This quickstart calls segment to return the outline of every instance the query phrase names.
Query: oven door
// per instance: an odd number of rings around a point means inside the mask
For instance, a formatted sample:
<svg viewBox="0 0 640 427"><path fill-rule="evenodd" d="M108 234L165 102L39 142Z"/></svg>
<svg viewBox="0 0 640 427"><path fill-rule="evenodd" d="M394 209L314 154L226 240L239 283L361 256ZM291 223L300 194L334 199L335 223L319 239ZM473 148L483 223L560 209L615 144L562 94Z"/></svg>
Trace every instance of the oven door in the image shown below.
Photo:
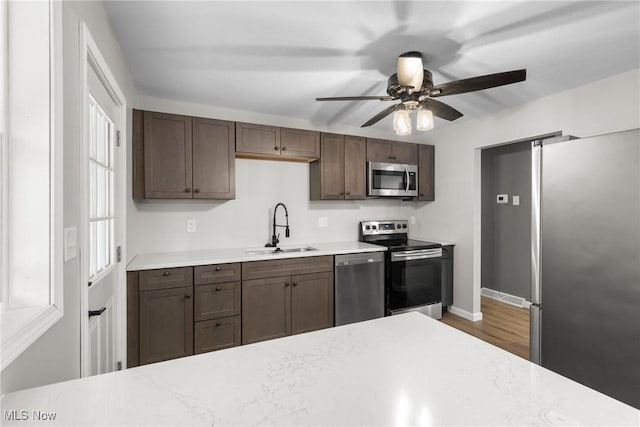
<svg viewBox="0 0 640 427"><path fill-rule="evenodd" d="M401 164L378 162L369 162L367 178L368 182L368 187L367 196L389 196L412 197L417 196L418 191L417 186L417 166Z"/></svg>
<svg viewBox="0 0 640 427"><path fill-rule="evenodd" d="M424 306L441 302L441 268L442 248L426 249L391 252L390 272L388 282L389 314L413 308Z"/></svg>

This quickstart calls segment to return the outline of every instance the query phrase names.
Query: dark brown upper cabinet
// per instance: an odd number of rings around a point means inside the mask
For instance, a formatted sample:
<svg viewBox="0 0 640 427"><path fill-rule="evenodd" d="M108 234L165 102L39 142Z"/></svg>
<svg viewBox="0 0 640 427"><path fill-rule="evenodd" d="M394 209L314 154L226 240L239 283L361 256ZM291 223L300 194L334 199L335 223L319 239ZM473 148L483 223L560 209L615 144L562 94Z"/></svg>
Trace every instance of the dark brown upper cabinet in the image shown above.
<svg viewBox="0 0 640 427"><path fill-rule="evenodd" d="M230 122L139 110L133 110L133 199L235 199L235 124Z"/></svg>
<svg viewBox="0 0 640 427"><path fill-rule="evenodd" d="M320 139L320 159L310 164L310 200L353 200L366 198L365 178L366 174L366 142L365 138L322 133Z"/></svg>
<svg viewBox="0 0 640 427"><path fill-rule="evenodd" d="M293 129L246 123L236 123L236 157L243 158L253 158L310 162L320 157L320 132L305 130Z"/></svg>
<svg viewBox="0 0 640 427"><path fill-rule="evenodd" d="M377 139L367 138L367 161L410 164L418 165L418 144L393 141Z"/></svg>
<svg viewBox="0 0 640 427"><path fill-rule="evenodd" d="M418 147L418 187L419 193L418 200L423 201L431 201L435 200L435 176L434 172L435 168L434 155L434 146L430 145L424 145L420 144Z"/></svg>

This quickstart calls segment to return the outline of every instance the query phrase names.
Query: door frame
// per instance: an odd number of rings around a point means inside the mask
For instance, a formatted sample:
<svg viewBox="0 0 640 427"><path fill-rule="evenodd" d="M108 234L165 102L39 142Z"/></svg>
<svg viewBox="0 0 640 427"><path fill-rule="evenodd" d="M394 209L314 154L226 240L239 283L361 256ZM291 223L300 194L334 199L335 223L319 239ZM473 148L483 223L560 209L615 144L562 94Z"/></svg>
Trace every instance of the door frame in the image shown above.
<svg viewBox="0 0 640 427"><path fill-rule="evenodd" d="M82 377L90 375L88 299L89 268L86 261L89 245L89 154L87 141L89 137L88 116L89 87L88 80L88 67L92 67L119 108L120 136L120 147L114 150L118 167L116 174L114 205L117 215L115 242L121 246L121 261L114 264L115 290L114 298L115 336L114 342L116 359L126 366L126 278L126 250L124 243L126 239L126 210L127 120L127 106L126 99L85 22L79 22L79 61L81 82L80 117L81 140L80 145L80 161L79 168L81 175L80 186L80 269L80 373Z"/></svg>

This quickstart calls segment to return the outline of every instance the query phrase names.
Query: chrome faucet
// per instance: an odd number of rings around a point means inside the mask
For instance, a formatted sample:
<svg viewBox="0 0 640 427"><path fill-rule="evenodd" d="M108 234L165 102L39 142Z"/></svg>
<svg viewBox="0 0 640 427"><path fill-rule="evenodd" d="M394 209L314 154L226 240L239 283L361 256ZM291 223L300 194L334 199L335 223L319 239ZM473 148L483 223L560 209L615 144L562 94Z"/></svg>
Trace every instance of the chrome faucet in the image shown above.
<svg viewBox="0 0 640 427"><path fill-rule="evenodd" d="M264 245L267 247L277 247L279 241L279 237L280 235L279 232L276 236L276 227L285 227L285 237L290 237L290 231L288 221L288 212L286 206L282 203L278 202L274 209L273 218L273 233L271 237L271 242ZM282 225L276 224L276 216L278 209L281 205L285 211L286 225Z"/></svg>

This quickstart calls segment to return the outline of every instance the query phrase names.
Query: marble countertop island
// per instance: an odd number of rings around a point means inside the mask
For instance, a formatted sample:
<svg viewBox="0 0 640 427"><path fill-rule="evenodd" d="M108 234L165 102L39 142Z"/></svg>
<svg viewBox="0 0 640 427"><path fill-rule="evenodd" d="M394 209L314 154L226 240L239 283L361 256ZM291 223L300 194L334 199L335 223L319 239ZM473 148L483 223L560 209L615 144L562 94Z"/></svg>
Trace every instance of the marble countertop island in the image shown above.
<svg viewBox="0 0 640 427"><path fill-rule="evenodd" d="M640 411L418 313L409 313L140 367L118 372L11 393L1 399L5 425L368 425L639 425ZM27 411L28 421L6 420L7 411ZM42 413L55 413L54 421L36 422L32 417Z"/></svg>

